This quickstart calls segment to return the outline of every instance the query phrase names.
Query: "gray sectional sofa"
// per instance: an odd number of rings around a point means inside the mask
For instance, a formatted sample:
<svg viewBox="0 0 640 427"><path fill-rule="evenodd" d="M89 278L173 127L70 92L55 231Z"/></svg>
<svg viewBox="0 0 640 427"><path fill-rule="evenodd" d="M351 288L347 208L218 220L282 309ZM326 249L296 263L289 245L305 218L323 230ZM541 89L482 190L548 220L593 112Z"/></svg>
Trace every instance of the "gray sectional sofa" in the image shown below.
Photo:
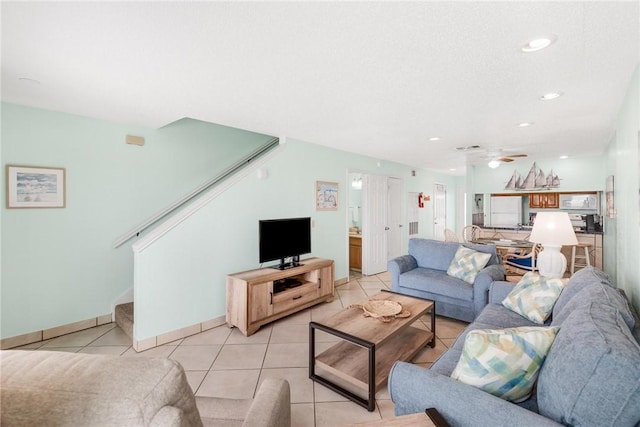
<svg viewBox="0 0 640 427"><path fill-rule="evenodd" d="M477 275L473 284L468 283L460 279L448 275L447 270L461 243L446 242L420 238L412 238L409 242L408 254L389 261L387 267L391 275L393 291L436 301L436 314L469 322L473 321L480 312L487 305L488 289L492 282L505 279L505 272L500 262L494 245L484 245L464 243L463 246L477 251L492 254L485 268Z"/></svg>
<svg viewBox="0 0 640 427"><path fill-rule="evenodd" d="M209 426L280 427L291 425L289 383L283 379L268 378L263 381L253 400L195 397L187 381L184 370L178 362L166 358L124 357L45 351L9 350L0 352L1 375L0 380L0 425L5 426L152 426L172 427Z"/></svg>
<svg viewBox="0 0 640 427"><path fill-rule="evenodd" d="M606 426L627 427L640 425L640 366L639 323L637 315L623 294L610 283L608 276L596 268L588 267L574 274L554 305L551 318L546 324L561 327L541 368L537 382L537 388L529 399L517 404L506 401L450 377L460 357L466 336L470 330L538 326L523 317L505 308L501 303L513 287L512 283L500 281L491 284L489 304L430 369L398 361L392 369L389 379L389 390L397 415L421 412L428 408L436 408L452 426L555 426L562 425L602 427Z"/></svg>

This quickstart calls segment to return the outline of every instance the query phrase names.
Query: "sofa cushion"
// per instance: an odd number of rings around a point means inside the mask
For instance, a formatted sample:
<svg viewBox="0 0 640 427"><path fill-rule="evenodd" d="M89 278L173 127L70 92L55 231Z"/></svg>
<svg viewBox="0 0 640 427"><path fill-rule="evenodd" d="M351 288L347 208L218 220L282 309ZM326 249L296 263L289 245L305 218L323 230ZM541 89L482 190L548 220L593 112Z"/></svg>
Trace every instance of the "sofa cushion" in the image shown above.
<svg viewBox="0 0 640 427"><path fill-rule="evenodd" d="M537 324L543 324L552 312L553 307L569 279L553 278L548 278L532 272L525 274L515 287L502 302L503 306Z"/></svg>
<svg viewBox="0 0 640 427"><path fill-rule="evenodd" d="M400 287L408 288L423 291L428 291L429 293L443 295L459 300L473 301L473 286L455 277L448 276L445 271L437 270L426 268L416 268L405 273L400 276L399 283Z"/></svg>
<svg viewBox="0 0 640 427"><path fill-rule="evenodd" d="M579 275L584 269L581 270L572 277L567 285L563 290L554 307L553 312L552 325L561 325L568 316L579 307L583 307L588 305L597 300L600 304L605 304L617 309L627 325L632 330L635 326L636 321L633 311L624 295L614 288L608 280L606 275L598 270L592 268L587 271Z"/></svg>
<svg viewBox="0 0 640 427"><path fill-rule="evenodd" d="M490 254L475 251L463 246L459 246L447 270L448 275L461 279L470 284L474 283L476 275L485 267L491 256Z"/></svg>
<svg viewBox="0 0 640 427"><path fill-rule="evenodd" d="M430 268L443 271L447 270L460 244L452 242L446 242L428 239L418 238L413 238L409 240L408 253L416 259L418 267ZM463 246L479 252L488 253L492 255L487 265L500 264L497 255L495 245L485 245L465 243Z"/></svg>
<svg viewBox="0 0 640 427"><path fill-rule="evenodd" d="M555 327L523 327L519 328L474 330L468 333L465 340L460 360L450 377L479 388L489 393L506 400L516 402L526 400L531 394L540 368L559 328Z"/></svg>
<svg viewBox="0 0 640 427"><path fill-rule="evenodd" d="M567 303L579 292L586 287L593 285L593 283L603 282L609 284L611 287L609 275L598 269L593 267L586 267L579 270L571 276L571 279L563 291L554 308L553 316L556 316L558 312L562 310Z"/></svg>
<svg viewBox="0 0 640 427"><path fill-rule="evenodd" d="M636 322L633 310L629 305L627 300L614 286L606 273L594 267L586 267L577 271L571 278L560 295L560 297L553 308L553 320L554 324L559 324L578 306L590 301L594 298L598 298L599 300L619 307L629 329L633 329ZM585 289L591 289L592 294L584 294L576 300L573 298ZM573 304L565 310L565 308L571 301Z"/></svg>
<svg viewBox="0 0 640 427"><path fill-rule="evenodd" d="M474 322L490 325L490 328L512 328L526 326L539 326L539 325L524 317L508 309L501 304L488 304L477 317Z"/></svg>
<svg viewBox="0 0 640 427"><path fill-rule="evenodd" d="M633 338L623 317L617 308L596 299L574 309L565 319L539 376L537 394L540 413L561 423L578 426L633 426L640 422L640 346Z"/></svg>
<svg viewBox="0 0 640 427"><path fill-rule="evenodd" d="M414 238L409 240L409 254L413 256L416 260L418 267L428 268L442 271L446 271L457 250L458 243L444 242L428 239Z"/></svg>

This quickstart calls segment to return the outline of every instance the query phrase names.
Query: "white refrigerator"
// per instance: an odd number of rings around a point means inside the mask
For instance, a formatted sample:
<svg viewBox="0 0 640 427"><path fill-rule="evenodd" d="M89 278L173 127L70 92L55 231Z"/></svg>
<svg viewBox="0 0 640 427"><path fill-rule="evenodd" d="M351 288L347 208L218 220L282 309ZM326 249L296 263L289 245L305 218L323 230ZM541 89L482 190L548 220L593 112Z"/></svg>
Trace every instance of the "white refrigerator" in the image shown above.
<svg viewBox="0 0 640 427"><path fill-rule="evenodd" d="M522 196L495 196L490 198L490 225L493 227L502 227L515 228L518 224L522 224Z"/></svg>

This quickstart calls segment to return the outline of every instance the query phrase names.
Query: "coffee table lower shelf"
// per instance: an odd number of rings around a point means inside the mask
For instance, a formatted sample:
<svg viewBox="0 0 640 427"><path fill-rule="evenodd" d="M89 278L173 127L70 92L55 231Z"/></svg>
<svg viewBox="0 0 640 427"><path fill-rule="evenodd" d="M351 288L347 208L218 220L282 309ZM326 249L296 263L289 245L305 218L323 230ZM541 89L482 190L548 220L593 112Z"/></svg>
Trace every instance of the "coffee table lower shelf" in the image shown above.
<svg viewBox="0 0 640 427"><path fill-rule="evenodd" d="M310 378L315 381L350 399L371 411L375 410L375 393L386 384L392 366L397 360L410 361L424 346L435 343L434 334L430 331L408 326L378 347L371 343L356 337L315 322L310 322ZM339 337L344 340L314 357L315 351L315 341L314 337L316 328L320 330ZM329 373L368 393L367 400L333 382L315 373L315 366ZM369 363L362 363L367 359Z"/></svg>

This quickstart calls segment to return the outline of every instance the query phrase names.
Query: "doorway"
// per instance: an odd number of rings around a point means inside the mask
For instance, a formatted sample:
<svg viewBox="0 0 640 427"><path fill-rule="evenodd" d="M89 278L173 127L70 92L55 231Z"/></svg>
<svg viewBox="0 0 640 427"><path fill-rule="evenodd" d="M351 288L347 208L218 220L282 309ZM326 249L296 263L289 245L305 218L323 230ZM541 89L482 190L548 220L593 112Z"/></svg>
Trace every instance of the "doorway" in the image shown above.
<svg viewBox="0 0 640 427"><path fill-rule="evenodd" d="M435 183L434 186L434 239L440 240L444 240L444 231L446 227L447 220L446 215L446 186L443 184L439 184Z"/></svg>
<svg viewBox="0 0 640 427"><path fill-rule="evenodd" d="M400 256L403 254L402 241L402 233L403 229L402 212L401 208L402 204L403 181L397 178L388 177L387 182L387 210L388 224L387 261Z"/></svg>
<svg viewBox="0 0 640 427"><path fill-rule="evenodd" d="M360 242L361 266L361 272L365 275L373 275L386 271L387 261L402 254L402 247L404 223L402 216L402 201L403 181L399 178L355 172L349 173L348 180L350 186L349 193L349 211L348 216L349 232L349 263L350 269L358 263L352 262L352 256L357 257L358 251L356 245ZM357 226L361 236L353 235ZM359 224L355 223L354 218L359 219Z"/></svg>

